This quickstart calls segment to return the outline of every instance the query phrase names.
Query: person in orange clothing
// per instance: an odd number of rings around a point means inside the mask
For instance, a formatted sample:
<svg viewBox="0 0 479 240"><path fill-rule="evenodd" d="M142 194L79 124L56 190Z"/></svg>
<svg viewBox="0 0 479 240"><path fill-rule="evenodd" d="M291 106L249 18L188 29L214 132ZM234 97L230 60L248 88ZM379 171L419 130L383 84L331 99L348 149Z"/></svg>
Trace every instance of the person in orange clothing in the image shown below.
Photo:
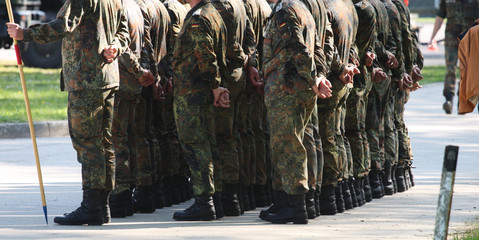
<svg viewBox="0 0 479 240"><path fill-rule="evenodd" d="M459 108L458 113L461 114L469 113L473 111L479 100L479 69L474 67L479 65L479 19L477 19L474 25L459 36L460 41L459 46L460 77L459 102Z"/></svg>

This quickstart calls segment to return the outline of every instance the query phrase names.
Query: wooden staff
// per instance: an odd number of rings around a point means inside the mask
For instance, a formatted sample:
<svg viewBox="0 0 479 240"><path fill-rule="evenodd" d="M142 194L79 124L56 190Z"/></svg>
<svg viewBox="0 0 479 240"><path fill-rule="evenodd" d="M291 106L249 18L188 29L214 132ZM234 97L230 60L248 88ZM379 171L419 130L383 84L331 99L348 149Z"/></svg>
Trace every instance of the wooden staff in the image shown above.
<svg viewBox="0 0 479 240"><path fill-rule="evenodd" d="M36 162L37 172L39 180L40 189L45 219L48 226L47 207L46 203L44 190L40 163L34 128L29 100L26 84L21 57L20 51L17 40L13 38L13 42L17 60L17 63L21 80L21 82L24 98L28 120L31 138L33 144L34 154ZM5 0L10 22L15 23L14 17L10 0Z"/></svg>

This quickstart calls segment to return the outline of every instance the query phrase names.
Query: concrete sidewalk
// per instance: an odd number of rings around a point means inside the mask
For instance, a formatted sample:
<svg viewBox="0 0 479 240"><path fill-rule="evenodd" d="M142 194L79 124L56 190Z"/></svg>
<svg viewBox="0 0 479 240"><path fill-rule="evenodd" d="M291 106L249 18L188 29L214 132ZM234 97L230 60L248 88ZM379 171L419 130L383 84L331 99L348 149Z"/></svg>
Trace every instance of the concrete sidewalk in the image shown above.
<svg viewBox="0 0 479 240"><path fill-rule="evenodd" d="M476 221L479 216L479 165L477 161L479 153L479 116L476 112L461 116L456 114L445 115L442 110L442 84L426 85L421 91L412 93L410 101L406 107L406 120L412 140L415 160L415 187L406 192L374 200L364 206L333 216L322 216L306 225L275 225L264 222L258 218L259 210L251 211L240 217L228 217L221 220L209 222L177 222L172 219L173 212L189 206L192 201L159 210L151 214L139 214L123 219L113 219L113 223L98 227L76 226L62 226L53 224L53 217L73 210L78 207L81 200L81 185L80 166L76 161L76 154L68 137L39 138L38 142L46 193L50 225L46 225L43 215L33 154L30 139L16 139L0 140L0 239L157 239L365 239L431 239L433 234L441 173L445 145L460 145L459 157L450 223L450 233L464 229L468 222Z"/></svg>

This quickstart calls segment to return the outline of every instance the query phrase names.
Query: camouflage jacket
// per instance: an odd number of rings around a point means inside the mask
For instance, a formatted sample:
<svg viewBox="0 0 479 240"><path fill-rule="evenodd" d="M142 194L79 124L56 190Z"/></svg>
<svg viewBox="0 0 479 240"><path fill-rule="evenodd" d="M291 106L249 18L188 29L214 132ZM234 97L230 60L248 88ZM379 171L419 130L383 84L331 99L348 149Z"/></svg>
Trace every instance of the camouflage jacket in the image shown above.
<svg viewBox="0 0 479 240"><path fill-rule="evenodd" d="M358 29L356 37L356 44L358 51L358 59L360 63L359 69L362 72L354 77L354 87L362 87L367 85L371 81L369 73L371 70L369 67L365 66L365 60L367 52L374 53L374 45L377 40L377 24L376 20L377 16L374 7L370 3L365 0L353 0L354 4L359 20Z"/></svg>
<svg viewBox="0 0 479 240"><path fill-rule="evenodd" d="M248 57L254 54L256 46L254 33L250 22L246 14L246 11L242 1L238 0L212 0L212 3L220 14L227 29L227 39L226 62L227 70L223 85L227 87L228 82L240 80L245 62L247 61Z"/></svg>
<svg viewBox="0 0 479 240"><path fill-rule="evenodd" d="M166 66L165 71L165 77L171 77L173 72L171 64L173 60L173 56L174 46L179 33L180 32L184 22L184 20L188 11L185 6L176 0L168 0L163 2L169 14L169 19L170 17L171 24L168 31L167 40L167 53L165 61Z"/></svg>
<svg viewBox="0 0 479 240"><path fill-rule="evenodd" d="M410 74L412 71L415 54L414 53L414 44L410 21L410 13L408 8L405 4L403 0L392 0L398 10L401 17L401 24L400 28L402 33L402 44L404 56L404 68L406 72Z"/></svg>
<svg viewBox="0 0 479 240"><path fill-rule="evenodd" d="M453 29L457 30L457 35L463 31L469 26L475 22L479 17L479 0L441 0L438 8L437 16L448 19L446 28L453 30Z"/></svg>
<svg viewBox="0 0 479 240"><path fill-rule="evenodd" d="M376 56L376 59L373 66L382 68L385 72L389 74L390 70L386 67L386 63L388 59L388 54L390 53L387 48L388 41L393 41L390 32L391 30L389 24L389 19L388 15L387 10L384 5L380 0L368 0L370 4L374 7L376 14L376 20L377 26L376 33L376 40L374 44L374 48Z"/></svg>
<svg viewBox="0 0 479 240"><path fill-rule="evenodd" d="M145 26L142 12L139 6L132 0L124 0L124 9L126 17L128 21L128 27L131 41L128 50L123 54L119 58L120 84L119 90L126 93L139 94L141 91L141 86L138 81L143 72L139 61L141 57L141 53L144 42L144 38Z"/></svg>
<svg viewBox="0 0 479 240"><path fill-rule="evenodd" d="M265 79L266 83L265 90L265 100L270 101L287 95L291 95L300 91L310 90L315 83L316 72L316 68L314 60L314 53L315 45L317 40L314 19L303 3L298 0L280 0L275 5L271 16L266 26L264 38L264 53Z"/></svg>
<svg viewBox="0 0 479 240"><path fill-rule="evenodd" d="M405 71L404 64L404 57L402 41L401 24L401 17L399 11L391 0L381 0L386 8L388 14L390 27L391 31L391 35L392 41L388 41L387 48L390 52L394 54L398 62L398 67L391 69L393 78L397 80L397 79L401 79L402 75Z"/></svg>
<svg viewBox="0 0 479 240"><path fill-rule="evenodd" d="M56 19L48 23L33 25L24 31L24 41L32 41L45 43L63 40L62 45L62 64L65 90L70 91L93 89L105 89L119 86L119 79L118 60L108 64L103 56L103 49L111 45L118 47L120 56L126 50L129 44L129 38L127 22L123 10L123 1L105 0L87 0L83 1L77 0L67 0L58 13Z"/></svg>
<svg viewBox="0 0 479 240"><path fill-rule="evenodd" d="M184 24L175 44L173 65L174 97L185 97L193 103L197 105L202 105L211 104L213 101L212 89L218 88L221 82L222 72L224 73L226 66L225 56L226 48L226 28L221 17L209 0L203 0L192 8L186 16Z"/></svg>
<svg viewBox="0 0 479 240"><path fill-rule="evenodd" d="M170 24L170 19L169 14L166 8L160 1L156 0L139 0L144 2L151 20L150 21L150 34L152 45L153 53L149 52L151 48L144 48L144 52L142 54L142 65L146 68L148 68L152 71L153 75L157 77L157 80L165 75L168 69L171 75L171 67L169 70L167 66L172 66L167 61L165 57L167 53L167 35L169 28Z"/></svg>
<svg viewBox="0 0 479 240"><path fill-rule="evenodd" d="M323 0L328 10L329 20L331 23L334 35L334 45L336 46L340 62L344 64L348 63L350 59L353 43L354 45L357 30L358 22L357 15L355 11L353 5L353 10L342 0ZM340 71L332 71L333 74L337 75L341 73L343 68L339 68Z"/></svg>
<svg viewBox="0 0 479 240"><path fill-rule="evenodd" d="M260 70L264 69L263 68L263 39L264 27L266 23L268 17L271 13L271 9L266 0L243 0L247 16L250 22L255 35L254 43L256 41L256 52L250 60L250 65L255 66Z"/></svg>

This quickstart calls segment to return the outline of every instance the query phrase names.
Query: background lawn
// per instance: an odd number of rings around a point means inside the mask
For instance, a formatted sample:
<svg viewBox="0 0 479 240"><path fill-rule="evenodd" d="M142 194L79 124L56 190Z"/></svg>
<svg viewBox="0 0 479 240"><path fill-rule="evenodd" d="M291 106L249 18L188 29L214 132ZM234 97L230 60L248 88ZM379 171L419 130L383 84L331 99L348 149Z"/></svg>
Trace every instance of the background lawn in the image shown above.
<svg viewBox="0 0 479 240"><path fill-rule="evenodd" d="M52 69L24 68L28 91L32 112L34 122L52 120L63 120L67 119L67 92L61 92L59 89L60 73L60 69ZM21 85L19 76L17 66L0 62L0 123L27 122L27 118ZM446 71L445 66L428 66L423 69L424 79L420 82L423 85L430 83L443 81Z"/></svg>
<svg viewBox="0 0 479 240"><path fill-rule="evenodd" d="M26 82L32 113L33 121L60 120L67 119L67 92L61 92L59 89L60 73L60 69L48 69L24 68ZM23 94L17 66L13 65L0 65L0 122L27 122L27 118Z"/></svg>

